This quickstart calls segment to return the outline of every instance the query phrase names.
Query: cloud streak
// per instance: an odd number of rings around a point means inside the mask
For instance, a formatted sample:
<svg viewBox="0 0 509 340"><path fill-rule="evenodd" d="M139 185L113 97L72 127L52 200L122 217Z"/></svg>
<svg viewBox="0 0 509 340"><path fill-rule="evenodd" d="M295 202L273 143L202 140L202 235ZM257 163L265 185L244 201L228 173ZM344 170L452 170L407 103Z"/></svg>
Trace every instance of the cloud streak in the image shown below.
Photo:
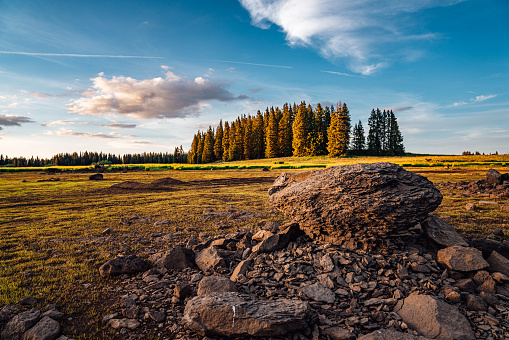
<svg viewBox="0 0 509 340"><path fill-rule="evenodd" d="M256 66L269 67L278 68L293 69L293 67L292 66L278 65L265 64L257 63L242 62L236 61L216 60L206 60L204 61L214 62L229 63L247 65Z"/></svg>
<svg viewBox="0 0 509 340"><path fill-rule="evenodd" d="M209 101L215 100L225 102L248 99L245 95L234 95L226 89L227 85L199 77L192 80L184 79L168 71L165 78L160 77L151 79L138 80L128 77L113 77L109 79L101 74L97 77L92 79L93 87L83 92L85 96L71 101L67 106L70 113L85 115L97 115L97 116L118 114L139 119L162 118L181 118L199 114Z"/></svg>
<svg viewBox="0 0 509 340"><path fill-rule="evenodd" d="M144 56L139 56L117 55L104 55L82 54L58 53L52 53L32 52L10 51L0 51L0 54L13 55L36 56L41 56L62 57L66 57L89 58L116 58L139 59L161 59L164 57Z"/></svg>
<svg viewBox="0 0 509 340"><path fill-rule="evenodd" d="M342 76L352 77L356 77L363 78L362 76L355 75L341 72L333 71L321 70L320 72L332 74Z"/></svg>
<svg viewBox="0 0 509 340"><path fill-rule="evenodd" d="M59 130L55 131L47 131L43 134L50 136L63 136L82 137L89 138L108 139L129 138L138 137L133 135L124 135L112 132L108 134L98 133L76 132L72 130L64 128L60 128Z"/></svg>
<svg viewBox="0 0 509 340"><path fill-rule="evenodd" d="M16 116L0 114L0 130L3 130L2 126L21 126L23 122L24 123L33 123L33 121L28 117L20 116Z"/></svg>
<svg viewBox="0 0 509 340"><path fill-rule="evenodd" d="M436 38L436 34L425 32L414 33L415 27L410 25L412 14L428 8L453 5L464 0L424 0L418 1L396 0L387 1L367 0L317 0L313 1L303 0L239 0L241 4L249 13L252 20L252 24L263 29L267 29L273 24L279 26L286 35L286 40L290 46L301 46L316 49L327 59L345 58L349 60L349 67L352 71L366 75L372 74L383 68L388 67L389 63L380 54L388 44L406 44L410 41L428 40ZM411 55L415 55L415 51L407 51Z"/></svg>

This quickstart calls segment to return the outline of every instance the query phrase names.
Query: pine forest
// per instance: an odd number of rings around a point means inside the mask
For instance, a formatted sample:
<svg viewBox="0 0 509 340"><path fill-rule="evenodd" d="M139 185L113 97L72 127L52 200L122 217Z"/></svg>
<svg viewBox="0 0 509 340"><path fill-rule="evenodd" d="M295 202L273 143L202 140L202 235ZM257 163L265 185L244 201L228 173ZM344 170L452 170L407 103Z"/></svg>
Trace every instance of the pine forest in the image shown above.
<svg viewBox="0 0 509 340"><path fill-rule="evenodd" d="M344 157L350 154L356 155L392 156L404 154L403 139L394 113L390 110L373 109L368 120L368 133L367 138L361 120L352 127L350 114L346 103L322 107L319 102L314 109L303 101L298 105L283 104L282 110L278 107L267 108L263 113L258 109L256 116L244 115L231 122L221 120L214 130L210 125L207 131L199 131L194 135L191 147L187 159L188 163L208 163L220 160L227 161L296 156L309 156L328 155L332 157Z"/></svg>

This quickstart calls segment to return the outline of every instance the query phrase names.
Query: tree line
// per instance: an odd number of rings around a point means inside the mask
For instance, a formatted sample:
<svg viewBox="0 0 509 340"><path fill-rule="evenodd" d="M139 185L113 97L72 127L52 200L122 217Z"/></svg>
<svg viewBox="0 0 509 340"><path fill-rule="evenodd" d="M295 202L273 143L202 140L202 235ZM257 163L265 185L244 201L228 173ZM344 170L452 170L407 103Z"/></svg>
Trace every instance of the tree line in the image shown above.
<svg viewBox="0 0 509 340"><path fill-rule="evenodd" d="M403 139L396 118L392 110L385 110L373 109L368 121L369 129L367 139L360 119L352 130L350 114L346 103L322 107L319 102L314 109L303 101L298 105L285 103L282 108L268 108L262 113L259 109L255 116L244 115L231 122L221 120L215 130L210 125L207 131L199 131L194 135L190 151L187 159L189 163L208 163L220 160L227 161L294 156L304 156L327 155L334 157L343 157L349 154L362 155L404 155Z"/></svg>
<svg viewBox="0 0 509 340"><path fill-rule="evenodd" d="M104 153L90 152L86 151L82 153L61 153L49 158L45 158L33 157L29 158L19 157L10 158L0 154L0 166L31 167L56 166L88 166L94 164L137 164L156 163L160 164L179 163L187 163L187 155L181 146L175 148L174 153L146 153L117 155L108 153Z"/></svg>

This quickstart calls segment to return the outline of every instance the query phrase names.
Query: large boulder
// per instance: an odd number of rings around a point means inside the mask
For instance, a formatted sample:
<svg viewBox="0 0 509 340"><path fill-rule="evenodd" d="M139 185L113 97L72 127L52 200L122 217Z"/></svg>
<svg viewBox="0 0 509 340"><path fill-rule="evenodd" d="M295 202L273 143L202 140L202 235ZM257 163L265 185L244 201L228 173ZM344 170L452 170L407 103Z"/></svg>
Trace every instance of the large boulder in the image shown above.
<svg viewBox="0 0 509 340"><path fill-rule="evenodd" d="M183 320L189 328L202 335L217 335L223 337L253 336L276 337L293 333L307 327L306 319L309 308L308 304L300 300L281 299L268 301L262 301L247 295L231 292L226 293L215 293L198 296L192 299L186 304Z"/></svg>
<svg viewBox="0 0 509 340"><path fill-rule="evenodd" d="M102 265L99 269L100 275L104 277L115 275L126 274L132 274L140 272L145 271L150 268L150 263L147 261L135 255L130 255L128 256L119 256L113 259L108 261Z"/></svg>
<svg viewBox="0 0 509 340"><path fill-rule="evenodd" d="M484 259L481 251L475 248L458 246L451 246L438 251L437 256L437 261L449 270L465 272L480 270L489 267L489 264Z"/></svg>
<svg viewBox="0 0 509 340"><path fill-rule="evenodd" d="M336 244L340 243L337 236L342 234L344 230L351 231L359 230L374 234L386 234L395 229L407 229L426 219L428 214L436 209L442 201L442 194L431 182L424 177L404 169L396 164L386 163L358 164L331 167L323 170L316 170L293 174L284 173L278 177L269 191L269 204L294 219L309 236L323 242Z"/></svg>
<svg viewBox="0 0 509 340"><path fill-rule="evenodd" d="M396 306L395 310L401 317L405 323L420 334L426 337L438 340L475 340L475 335L470 326L469 322L464 315L460 313L457 307L448 304L429 295L413 294L404 299L403 303Z"/></svg>
<svg viewBox="0 0 509 340"><path fill-rule="evenodd" d="M453 227L438 217L430 214L427 219L422 222L421 224L428 237L439 245L447 247L452 246L463 246L468 247L468 243L457 233Z"/></svg>

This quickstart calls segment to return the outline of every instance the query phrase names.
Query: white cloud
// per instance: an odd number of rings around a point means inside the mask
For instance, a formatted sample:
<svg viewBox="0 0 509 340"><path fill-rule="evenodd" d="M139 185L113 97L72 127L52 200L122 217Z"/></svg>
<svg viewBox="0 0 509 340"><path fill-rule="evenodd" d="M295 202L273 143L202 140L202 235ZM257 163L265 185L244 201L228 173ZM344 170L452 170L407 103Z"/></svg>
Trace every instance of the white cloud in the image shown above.
<svg viewBox="0 0 509 340"><path fill-rule="evenodd" d="M359 77L361 76L346 73L334 71L321 70L320 72L321 72L337 75L351 77Z"/></svg>
<svg viewBox="0 0 509 340"><path fill-rule="evenodd" d="M69 112L82 115L105 115L120 114L140 119L159 118L169 118L184 117L200 113L203 106L212 100L216 100L225 102L249 98L244 95L235 96L226 89L226 85L199 77L192 80L186 80L168 71L165 78L158 78L138 80L128 77L112 77L111 79L101 76L92 79L93 87L83 92L85 97L73 100L67 106Z"/></svg>
<svg viewBox="0 0 509 340"><path fill-rule="evenodd" d="M397 0L384 1L372 0L255 0L239 0L243 7L250 13L253 24L266 30L273 23L280 27L286 35L286 39L290 45L317 48L323 56L333 59L340 57L345 57L349 59L350 70L367 75L371 74L380 69L388 66L387 62L382 61L374 62L369 60L376 59L380 60L380 51L385 44L398 42L407 44L411 41L431 39L435 37L434 33L425 32L418 34L413 33L407 25L412 14L426 8L451 5L464 0L423 0L419 1ZM413 58L418 54L407 48L405 52Z"/></svg>
<svg viewBox="0 0 509 340"><path fill-rule="evenodd" d="M476 96L475 101L476 102L482 102L486 100L488 100L496 97L498 95L479 95L481 96Z"/></svg>

